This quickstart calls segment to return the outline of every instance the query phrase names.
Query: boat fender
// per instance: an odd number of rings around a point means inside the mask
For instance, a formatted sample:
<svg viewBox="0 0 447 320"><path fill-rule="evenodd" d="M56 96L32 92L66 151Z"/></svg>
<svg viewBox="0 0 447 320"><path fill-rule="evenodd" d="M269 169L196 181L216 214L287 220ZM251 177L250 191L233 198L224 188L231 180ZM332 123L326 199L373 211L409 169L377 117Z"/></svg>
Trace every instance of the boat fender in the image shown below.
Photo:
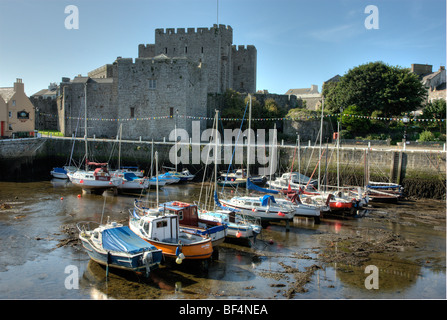
<svg viewBox="0 0 447 320"><path fill-rule="evenodd" d="M143 255L143 263L145 263L146 267L146 277L148 277L150 272L150 267L153 261L153 256L151 252L146 251Z"/></svg>

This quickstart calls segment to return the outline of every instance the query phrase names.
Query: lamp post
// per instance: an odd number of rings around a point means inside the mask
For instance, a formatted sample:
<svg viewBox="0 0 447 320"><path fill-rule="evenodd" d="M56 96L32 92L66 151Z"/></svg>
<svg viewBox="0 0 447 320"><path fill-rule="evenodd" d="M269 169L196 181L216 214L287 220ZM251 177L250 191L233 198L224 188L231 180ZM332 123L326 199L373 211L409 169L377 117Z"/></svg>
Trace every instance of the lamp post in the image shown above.
<svg viewBox="0 0 447 320"><path fill-rule="evenodd" d="M409 117L405 114L403 118L402 119L402 120L404 124L404 128L403 143L403 148L405 151L406 147L407 133L407 126L409 121L410 121Z"/></svg>

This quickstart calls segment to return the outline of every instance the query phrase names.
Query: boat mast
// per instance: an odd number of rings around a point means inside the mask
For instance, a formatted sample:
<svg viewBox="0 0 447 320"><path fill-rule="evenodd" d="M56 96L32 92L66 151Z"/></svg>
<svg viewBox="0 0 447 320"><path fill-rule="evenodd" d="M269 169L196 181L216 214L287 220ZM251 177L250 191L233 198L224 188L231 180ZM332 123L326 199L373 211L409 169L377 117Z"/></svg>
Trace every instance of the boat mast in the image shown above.
<svg viewBox="0 0 447 320"><path fill-rule="evenodd" d="M322 151L322 142L323 124L323 120L324 102L324 98L323 96L322 103L321 114L320 133L320 143L319 154L319 158L321 161ZM321 185L320 177L321 167L319 162L318 167L318 191L320 191L320 183Z"/></svg>
<svg viewBox="0 0 447 320"><path fill-rule="evenodd" d="M339 167L339 161L340 161L339 157L340 143L340 122L337 122L337 158L337 190L339 193L340 185Z"/></svg>
<svg viewBox="0 0 447 320"><path fill-rule="evenodd" d="M215 119L215 149L214 151L215 155L214 168L215 166L214 179L214 189L216 193L217 191L217 158L218 140L218 124L219 110L216 109L215 112L216 112ZM214 210L216 206L216 205L214 202Z"/></svg>
<svg viewBox="0 0 447 320"><path fill-rule="evenodd" d="M250 153L251 135L251 122L252 104L252 97L250 93L249 95L249 100L250 98L249 107L249 111L248 130L247 151L247 181L249 177ZM248 193L248 189L246 189L247 191Z"/></svg>
<svg viewBox="0 0 447 320"><path fill-rule="evenodd" d="M85 107L84 122L84 127L85 133L84 137L85 141L85 170L87 173L88 169L88 155L87 136L87 84L88 78L84 85L84 103Z"/></svg>
<svg viewBox="0 0 447 320"><path fill-rule="evenodd" d="M118 161L118 170L120 170L120 161L121 147L122 131L122 124L120 124L119 133L119 146Z"/></svg>
<svg viewBox="0 0 447 320"><path fill-rule="evenodd" d="M158 168L158 151L155 152L155 156L156 174L156 208L160 207L159 206L159 185Z"/></svg>

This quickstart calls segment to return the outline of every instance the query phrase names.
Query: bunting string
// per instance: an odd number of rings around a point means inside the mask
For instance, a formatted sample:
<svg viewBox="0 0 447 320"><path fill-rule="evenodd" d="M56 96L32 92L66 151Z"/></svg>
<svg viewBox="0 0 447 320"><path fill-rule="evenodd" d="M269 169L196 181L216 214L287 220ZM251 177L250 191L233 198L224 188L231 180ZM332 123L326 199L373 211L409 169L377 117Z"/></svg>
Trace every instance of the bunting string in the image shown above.
<svg viewBox="0 0 447 320"><path fill-rule="evenodd" d="M174 116L168 116L146 117L124 118L87 118L88 121L107 121L114 122L137 121L145 121L165 119L179 118L183 118L197 120L214 120L214 117L203 117L195 116L178 115ZM410 118L390 117L377 117L357 115L347 114L330 114L328 115L323 115L324 118L337 117L341 115L346 117L367 119L374 120L388 121L392 121L405 122L404 118L409 122L443 122L447 119L440 119L436 118L428 119L423 119L414 117ZM253 118L252 121L296 121L314 119L316 120L321 118L321 115L316 115L312 116L291 117L273 118ZM242 118L221 118L222 121L242 121ZM40 116L51 117L57 118L59 116L53 114L43 113L39 113ZM66 120L84 120L84 117L65 117Z"/></svg>

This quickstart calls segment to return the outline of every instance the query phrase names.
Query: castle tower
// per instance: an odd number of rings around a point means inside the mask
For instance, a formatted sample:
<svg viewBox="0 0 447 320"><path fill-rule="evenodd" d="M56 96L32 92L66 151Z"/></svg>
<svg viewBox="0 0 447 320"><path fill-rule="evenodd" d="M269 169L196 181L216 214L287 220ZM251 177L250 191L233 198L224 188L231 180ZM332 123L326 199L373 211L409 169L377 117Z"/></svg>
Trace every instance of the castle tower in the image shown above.
<svg viewBox="0 0 447 320"><path fill-rule="evenodd" d="M256 50L254 46L247 46L247 49L235 50L233 43L233 31L231 26L219 25L215 25L211 28L186 28L188 29L180 28L176 30L172 28L160 29L155 29L155 44L139 45L139 58L152 58L158 55L163 54L169 57L184 57L202 64L208 75L208 93L220 93L229 88L240 89L244 92L256 92ZM233 58L234 54L237 61L237 66L234 65ZM241 82L243 86L241 89Z"/></svg>

